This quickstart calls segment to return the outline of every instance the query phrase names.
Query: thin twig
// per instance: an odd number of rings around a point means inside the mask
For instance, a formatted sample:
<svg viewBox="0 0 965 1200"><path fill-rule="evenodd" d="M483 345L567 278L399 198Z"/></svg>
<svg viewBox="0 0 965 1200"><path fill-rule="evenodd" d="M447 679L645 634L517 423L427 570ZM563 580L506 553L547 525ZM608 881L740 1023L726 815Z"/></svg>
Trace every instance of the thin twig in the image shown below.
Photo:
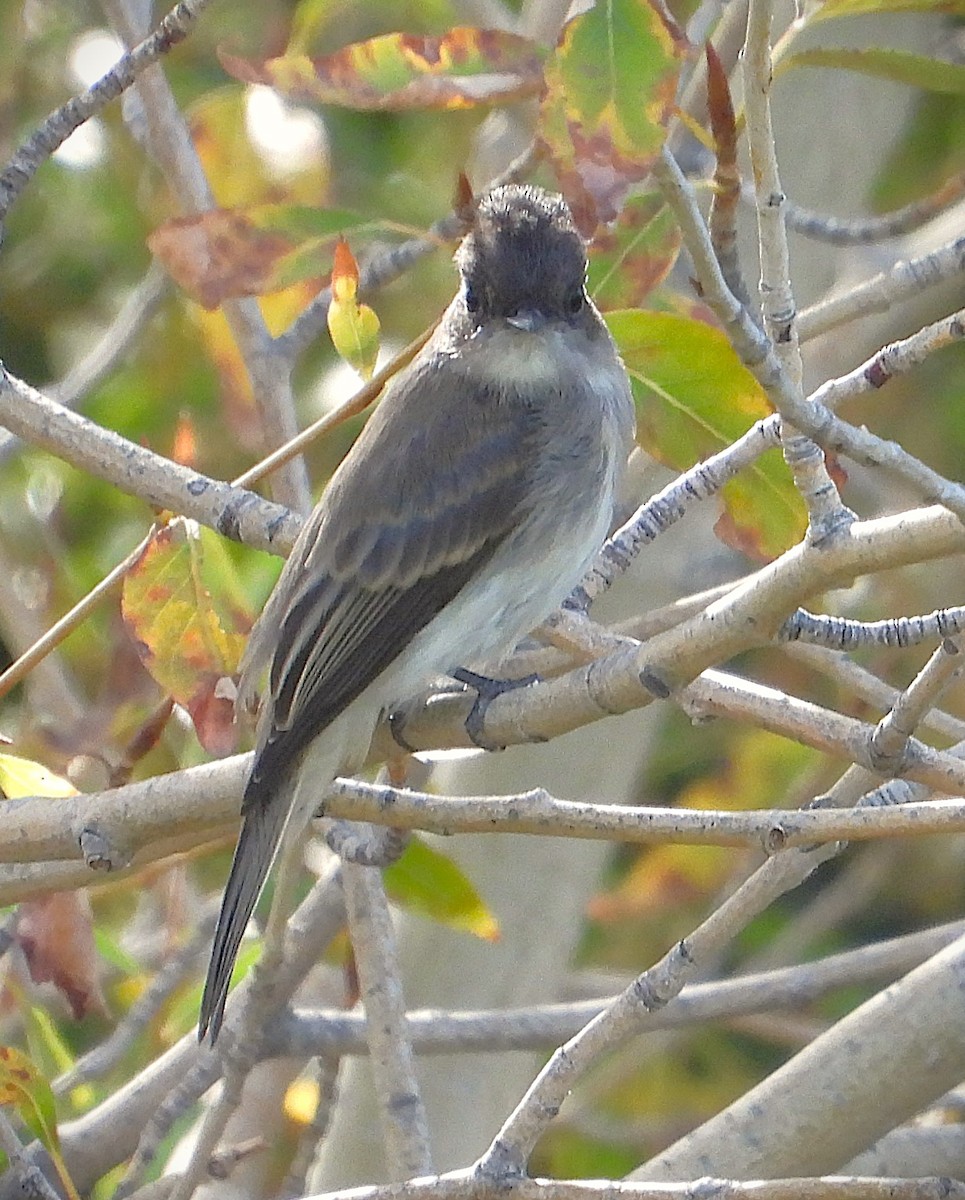
<svg viewBox="0 0 965 1200"><path fill-rule="evenodd" d="M161 68L147 72L138 80L136 94L141 102L140 114L146 148L156 161L183 213L192 215L214 208L214 198L185 120ZM250 381L253 397L261 418L263 436L267 446L277 446L298 433L291 379L292 359L278 353L256 299L250 298L225 303L222 308ZM301 459L288 464L272 480L272 497L297 513L307 513L312 505L306 467ZM132 0L102 0L115 29L127 44L141 36L144 9Z"/></svg>
<svg viewBox="0 0 965 1200"><path fill-rule="evenodd" d="M912 617L899 617L870 622L839 617L814 614L800 608L782 625L777 634L779 640L789 642L799 641L841 650L875 646L894 647L900 648L951 637L965 633L965 607L954 607Z"/></svg>
<svg viewBox="0 0 965 1200"><path fill-rule="evenodd" d="M207 1169L207 1164L235 1103L241 1082L260 1053L264 1034L291 999L294 992L344 923L340 865L334 861L287 923L281 956L275 956L276 940L266 937L263 947L270 951L276 968L271 974L254 972L241 983L229 999L219 1050L199 1056L194 1031L186 1036L172 1054L176 1063L184 1062L180 1072L165 1072L165 1081L173 1075L178 1081L168 1096L160 1102L155 1095L142 1112L136 1146L118 1195L129 1195L140 1183L174 1122L224 1073L231 1073L225 1082L229 1097L212 1106L203 1136L198 1139L192 1159L178 1186L189 1194ZM98 1120L116 1123L127 1105L141 1101L139 1092L128 1098L123 1089L102 1106ZM89 1137L93 1117L77 1122L78 1138ZM248 1024L249 1014L257 1014L260 1023L256 1028ZM129 1144L120 1149L119 1159L131 1154ZM243 1046L233 1046L242 1036L247 1040Z"/></svg>
<svg viewBox="0 0 965 1200"><path fill-rule="evenodd" d="M785 206L785 218L789 227L799 234L836 246L879 245L883 241L910 233L918 229L965 195L965 172L959 172L928 196L916 200L894 211L870 218L841 218L817 213L790 202Z"/></svg>
<svg viewBox="0 0 965 1200"><path fill-rule="evenodd" d="M793 966L688 985L672 1005L651 1015L650 1029L666 1030L766 1011L802 1008L835 988L897 978L965 933L965 921L956 922ZM516 1050L543 1050L573 1036L606 1007L612 996L569 1003L547 1004L525 1008L464 1012L409 1011L405 1017L413 1048L421 1055ZM273 1030L265 1052L299 1055L313 1053L367 1054L364 1014L298 1008Z"/></svg>
<svg viewBox="0 0 965 1200"><path fill-rule="evenodd" d="M762 338L742 306L732 296L720 272L692 188L670 155L665 152L653 170L681 225L702 286L704 297L721 321L739 355L765 389L782 416L824 448L843 453L865 465L878 467L904 481L929 501L942 504L965 521L965 487L942 476L897 445L835 417L825 406L800 398L771 348ZM890 306L898 289L905 286L915 292L961 269L965 258L965 237L936 253L894 270L889 288L887 276L869 282L871 309ZM879 306L878 300L884 292L892 297ZM834 532L845 532L845 524Z"/></svg>
<svg viewBox="0 0 965 1200"><path fill-rule="evenodd" d="M909 740L926 713L933 707L947 687L962 675L965 664L962 660L960 638L947 638L940 646L907 688L897 697L890 711L879 723L872 737L871 746L872 760L882 773L896 774Z"/></svg>
<svg viewBox="0 0 965 1200"><path fill-rule="evenodd" d="M773 0L750 0L743 63L743 75L747 136L755 186L761 272L761 299L765 330L784 369L796 407L803 405L803 367L795 319L796 311L790 276L790 259L784 217L785 198L781 187L770 108L771 69L770 40ZM797 488L805 502L809 518L809 537L819 543L846 530L852 516L843 505L819 447L787 423L782 426L783 453Z"/></svg>
<svg viewBox="0 0 965 1200"><path fill-rule="evenodd" d="M80 469L161 510L169 510L193 518L232 539L266 550L287 550L293 542L301 521L291 510L265 500L251 492L211 478L146 449L60 405L0 367L0 423L33 445L38 445Z"/></svg>
<svg viewBox="0 0 965 1200"><path fill-rule="evenodd" d="M199 956L209 944L217 915L217 906L210 907L199 923L192 937L169 958L157 972L148 987L137 998L106 1040L78 1059L68 1071L53 1081L52 1087L55 1094L63 1095L79 1085L104 1076L117 1065L174 991L194 967Z"/></svg>
<svg viewBox="0 0 965 1200"><path fill-rule="evenodd" d="M372 1063L388 1173L396 1181L432 1173L427 1118L417 1078L413 1052L407 1031L405 1007L394 930L379 869L344 861L343 882L348 923L366 1018L367 1037Z"/></svg>
<svg viewBox="0 0 965 1200"><path fill-rule="evenodd" d="M130 87L142 72L186 37L191 27L211 0L182 0L159 23L155 31L119 59L113 68L89 88L50 114L43 123L20 147L0 174L0 223L4 220L14 202L30 182L37 170L66 140L74 131Z"/></svg>
<svg viewBox="0 0 965 1200"><path fill-rule="evenodd" d="M887 312L900 302L961 274L965 267L965 235L937 249L914 259L899 261L890 268L850 288L839 292L801 311L798 317L798 331L801 342L811 340L833 329L872 313Z"/></svg>
<svg viewBox="0 0 965 1200"><path fill-rule="evenodd" d="M698 1020L712 1020L743 1012L797 1006L824 994L830 988L881 979L889 981L912 968L962 934L962 921L789 968L687 987L673 1006L653 1015L653 1029L671 1028ZM197 1042L192 1032L95 1109L61 1127L65 1158L82 1193L132 1151L138 1132L152 1119L172 1081L183 1078L197 1058ZM542 1049L576 1033L599 1010L594 1007L562 1005L487 1013L412 1012L406 1015L414 1045L421 1053L500 1048ZM362 1016L356 1013L299 1011L292 1016L271 1018L262 1054L308 1054L338 1050L363 1054L367 1052ZM308 916L303 930L313 936L316 930ZM308 958L320 952L317 946L305 948ZM90 1154L93 1146L102 1147L101 1153Z"/></svg>
<svg viewBox="0 0 965 1200"><path fill-rule="evenodd" d="M896 375L903 374L924 362L930 355L965 338L965 308L925 327L906 338L888 344L846 375L829 380L814 391L809 399L813 402L835 410L841 403L881 388Z"/></svg>

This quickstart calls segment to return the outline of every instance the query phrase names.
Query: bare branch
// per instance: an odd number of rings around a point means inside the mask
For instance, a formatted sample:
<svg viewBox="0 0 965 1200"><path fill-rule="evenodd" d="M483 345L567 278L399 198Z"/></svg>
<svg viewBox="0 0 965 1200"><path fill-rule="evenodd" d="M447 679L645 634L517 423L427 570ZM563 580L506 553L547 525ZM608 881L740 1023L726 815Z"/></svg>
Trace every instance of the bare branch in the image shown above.
<svg viewBox="0 0 965 1200"><path fill-rule="evenodd" d="M873 313L886 312L900 302L925 291L961 273L965 267L965 235L944 246L914 259L898 261L893 267L811 306L800 313L798 319L799 336L802 342L813 339L841 325Z"/></svg>
<svg viewBox="0 0 965 1200"><path fill-rule="evenodd" d="M837 246L849 246L874 244L915 231L965 195L965 172L959 172L928 196L914 201L894 211L870 218L842 218L816 213L787 201L785 207L785 218L789 227L799 234Z"/></svg>
<svg viewBox="0 0 965 1200"><path fill-rule="evenodd" d="M391 1177L398 1180L432 1173L427 1117L418 1084L412 1046L409 1039L395 937L379 869L345 862L343 868L346 910L366 1017L366 1036L372 1061L388 1171Z"/></svg>
<svg viewBox="0 0 965 1200"><path fill-rule="evenodd" d="M113 68L89 88L50 114L41 126L18 150L0 174L0 223L5 218L14 202L30 182L37 170L74 131L130 87L142 72L186 37L191 27L211 0L182 0L162 20L152 34L120 58Z"/></svg>
<svg viewBox="0 0 965 1200"><path fill-rule="evenodd" d="M9 431L159 509L167 509L193 518L230 538L267 551L286 552L292 545L301 521L295 514L248 491L212 479L154 453L58 404L0 367L0 421Z"/></svg>
<svg viewBox="0 0 965 1200"><path fill-rule="evenodd" d="M637 1171L633 1177L655 1180L681 1180L700 1175L710 1155L720 1172L752 1179L767 1171L773 1174L835 1170L892 1128L911 1117L958 1082L965 1073L964 1007L957 1004L965 959L965 939L959 939L894 985L863 1004L737 1101ZM941 1054L934 1053L936 1028L941 1030ZM850 1115L846 1122L839 1118L844 1110Z"/></svg>

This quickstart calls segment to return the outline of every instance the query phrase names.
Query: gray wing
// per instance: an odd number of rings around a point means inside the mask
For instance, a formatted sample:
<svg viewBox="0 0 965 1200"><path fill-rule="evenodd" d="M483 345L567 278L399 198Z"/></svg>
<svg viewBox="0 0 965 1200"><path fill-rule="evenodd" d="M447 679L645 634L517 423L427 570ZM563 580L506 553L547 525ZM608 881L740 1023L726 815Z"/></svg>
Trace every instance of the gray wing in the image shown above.
<svg viewBox="0 0 965 1200"><path fill-rule="evenodd" d="M259 630L259 637L274 638L267 713L263 717L256 759L242 811L256 807L291 766L300 752L353 700L388 667L416 635L446 606L525 516L527 483L535 463L538 417L521 397L468 382L445 356L433 356L415 366L400 385L388 393L335 476L305 529L280 579L272 606L275 629Z"/></svg>

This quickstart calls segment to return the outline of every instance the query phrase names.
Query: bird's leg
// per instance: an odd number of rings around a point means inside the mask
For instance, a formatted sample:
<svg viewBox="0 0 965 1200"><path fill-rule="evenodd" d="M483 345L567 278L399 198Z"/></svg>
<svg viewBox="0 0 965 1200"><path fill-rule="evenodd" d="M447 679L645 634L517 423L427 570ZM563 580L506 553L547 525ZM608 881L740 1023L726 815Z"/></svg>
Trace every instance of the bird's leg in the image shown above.
<svg viewBox="0 0 965 1200"><path fill-rule="evenodd" d="M474 704L465 723L466 731L474 743L481 748L489 751L504 750L505 746L490 742L483 733L486 711L493 700L504 693L530 686L540 681L536 673L519 678L498 680L476 673L464 668L459 668L451 673L455 680L475 690L477 694Z"/></svg>

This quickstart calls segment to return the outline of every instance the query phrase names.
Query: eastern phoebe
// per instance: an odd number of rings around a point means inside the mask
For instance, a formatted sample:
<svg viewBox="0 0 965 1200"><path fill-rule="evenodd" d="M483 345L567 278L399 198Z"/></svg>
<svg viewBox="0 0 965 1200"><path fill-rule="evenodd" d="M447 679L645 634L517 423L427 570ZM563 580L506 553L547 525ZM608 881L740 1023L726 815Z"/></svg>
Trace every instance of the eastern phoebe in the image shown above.
<svg viewBox="0 0 965 1200"><path fill-rule="evenodd" d="M616 494L635 432L629 380L606 327L585 290L586 250L563 198L528 185L492 189L476 205L472 227L455 254L462 285L425 348L391 382L380 404L333 477L308 521L251 636L242 669L242 693L249 691L270 661L270 685L260 714L255 762L243 796L241 830L218 923L200 1012L199 1037L217 1040L238 945L283 837L301 835L335 777L361 767L380 715L441 675L505 652L553 611L580 580L611 527Z"/></svg>

